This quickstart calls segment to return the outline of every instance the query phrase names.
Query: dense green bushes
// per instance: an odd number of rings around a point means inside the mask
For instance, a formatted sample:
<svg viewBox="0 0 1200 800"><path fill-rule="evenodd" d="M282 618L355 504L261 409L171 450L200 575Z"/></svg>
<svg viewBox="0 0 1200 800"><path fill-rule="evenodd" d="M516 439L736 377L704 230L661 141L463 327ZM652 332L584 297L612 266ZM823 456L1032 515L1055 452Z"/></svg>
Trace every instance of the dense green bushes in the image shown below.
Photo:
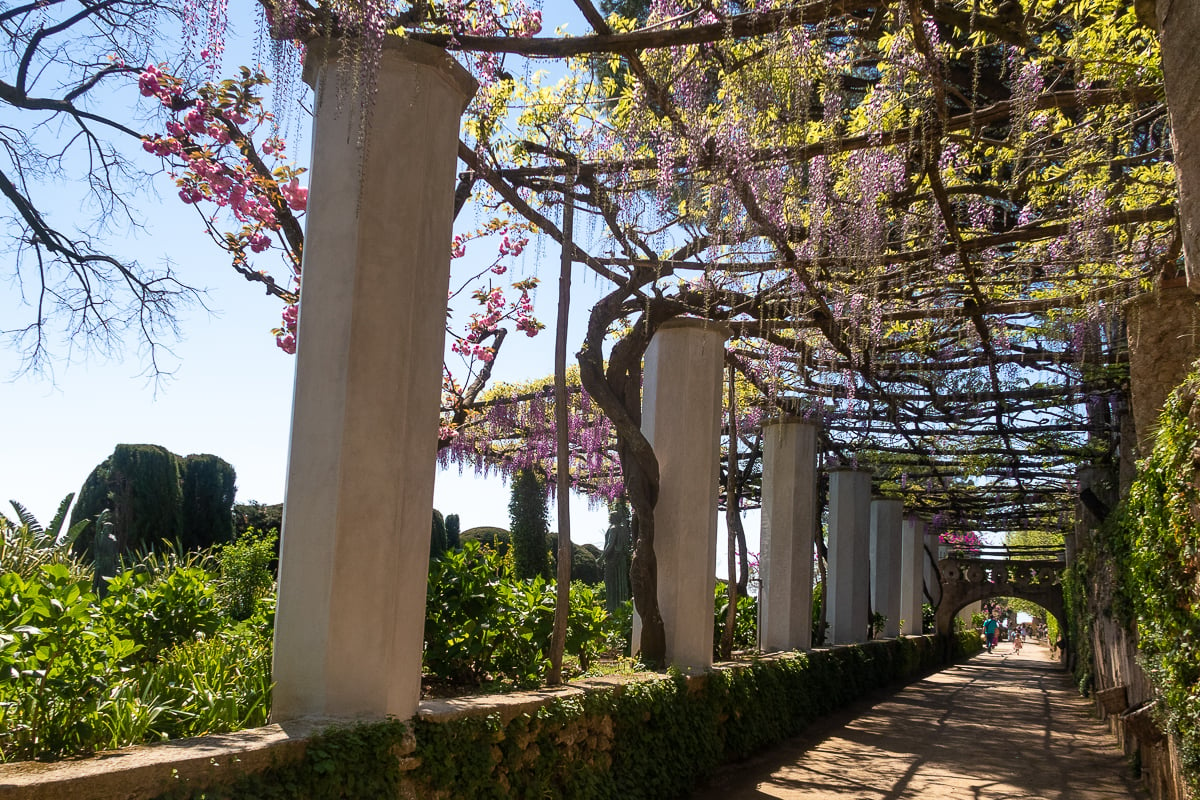
<svg viewBox="0 0 1200 800"><path fill-rule="evenodd" d="M507 719L496 713L438 721L419 719L410 728L395 721L335 730L316 738L301 761L204 793L203 797L248 800L397 796L490 798L559 797L631 800L680 797L724 761L741 758L799 732L813 720L894 682L910 680L939 666L945 649L978 649L980 637L972 632L958 637L959 643L946 648L932 637L894 639L825 651L771 658L723 669L690 681L678 675L623 684L591 687L586 694L556 697L534 712ZM402 772L395 753L409 753L415 733L410 772ZM356 794L347 787L365 779L374 782ZM277 786L293 786L293 794L278 794Z"/></svg>
<svg viewBox="0 0 1200 800"><path fill-rule="evenodd" d="M477 542L467 540L460 551L450 551L431 564L427 593L424 667L433 679L475 687L496 679L520 687L538 686L549 665L548 655L555 603L555 585L539 576L529 580L518 579L512 574L511 559L503 558ZM578 583L571 586L571 611L568 621L566 650L585 670L605 644L608 616L590 586Z"/></svg>
<svg viewBox="0 0 1200 800"><path fill-rule="evenodd" d="M0 761L53 758L134 743L228 731L266 723L270 694L270 644L274 600L258 600L245 622L236 621L219 590L222 581L197 559L182 563L172 558L148 558L110 579L103 601L92 590L92 581L85 571L60 562L41 565L26 577L14 572L0 574L0 703Z"/></svg>
<svg viewBox="0 0 1200 800"><path fill-rule="evenodd" d="M234 527L232 515L236 490L236 473L230 464L217 456L209 454L190 454L180 461L180 476L181 490L180 511L181 523L180 540L185 550L200 550L215 543L228 542L234 538Z"/></svg>
<svg viewBox="0 0 1200 800"><path fill-rule="evenodd" d="M940 665L942 649L932 636L878 641L863 645L762 660L713 672L691 687L681 676L628 684L556 701L534 713L505 722L495 715L444 722L416 722L418 769L411 774L418 795L484 798L534 797L613 798L625 799L678 797L723 761L743 757L801 731L810 722L881 687L927 672ZM979 650L979 637L974 633L956 637L951 649L960 653Z"/></svg>

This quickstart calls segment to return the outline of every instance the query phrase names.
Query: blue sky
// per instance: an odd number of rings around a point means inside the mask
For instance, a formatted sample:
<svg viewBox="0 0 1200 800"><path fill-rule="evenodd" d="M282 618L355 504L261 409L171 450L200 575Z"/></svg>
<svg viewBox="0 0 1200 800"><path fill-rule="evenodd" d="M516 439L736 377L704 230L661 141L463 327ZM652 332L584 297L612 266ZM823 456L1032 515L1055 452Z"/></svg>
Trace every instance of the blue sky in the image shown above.
<svg viewBox="0 0 1200 800"><path fill-rule="evenodd" d="M270 331L277 323L280 304L234 273L224 253L206 238L195 210L180 203L166 175L155 182L157 193L135 199L144 218L144 231L112 236L111 247L151 265L169 258L184 281L205 288L204 307L194 306L180 315L181 340L173 343L164 363L170 374L156 381L148 376L145 356L132 334L116 354L86 353L61 342L45 373L16 375L22 361L8 343L0 353L0 503L9 515L9 499L22 503L47 523L65 494L77 491L90 471L120 443L157 443L178 454L213 453L232 463L237 471L238 501L281 502L284 494L294 360L277 349ZM507 526L508 489L498 477L483 480L453 469L438 474L434 505L445 513L459 513L463 529L484 524ZM497 362L496 379L515 381L548 375L552 370L553 332L549 328L537 337L511 336ZM537 274L544 282L535 299L537 317L553 325L557 290L557 245L529 246L509 277ZM572 503L572 530L575 541L602 544L608 513L575 496ZM600 293L593 279L576 268L569 354L578 350L591 301ZM11 327L2 320L21 313L18 286L6 277L0 282L0 329ZM83 213L70 186L60 186L51 209L59 221ZM237 37L229 43L225 73L248 60L252 43ZM547 31L560 23L569 4L552 3L546 8ZM757 514L747 518L752 550L757 550ZM291 153L307 155L310 143L291 139ZM461 213L459 227L474 225L470 206ZM584 23L572 16L568 29L581 33ZM231 15L251 13L236 0ZM132 83L124 102L134 103L137 88ZM477 269L469 256L460 267ZM718 560L724 562L724 544L718 547ZM551 528L558 527L551 507Z"/></svg>

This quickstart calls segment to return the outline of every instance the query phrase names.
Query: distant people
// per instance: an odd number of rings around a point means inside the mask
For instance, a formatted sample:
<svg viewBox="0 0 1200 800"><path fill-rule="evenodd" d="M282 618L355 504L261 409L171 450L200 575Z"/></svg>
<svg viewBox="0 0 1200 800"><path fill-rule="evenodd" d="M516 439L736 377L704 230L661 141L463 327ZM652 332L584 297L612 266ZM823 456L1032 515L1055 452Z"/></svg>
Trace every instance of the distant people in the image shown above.
<svg viewBox="0 0 1200 800"><path fill-rule="evenodd" d="M1014 654L1020 654L1022 648L1023 642L1023 638L1019 631L1013 641L1013 646Z"/></svg>
<svg viewBox="0 0 1200 800"><path fill-rule="evenodd" d="M998 623L994 618L990 617L984 622L983 628L986 641L987 652L991 653L996 643L996 639L998 632Z"/></svg>

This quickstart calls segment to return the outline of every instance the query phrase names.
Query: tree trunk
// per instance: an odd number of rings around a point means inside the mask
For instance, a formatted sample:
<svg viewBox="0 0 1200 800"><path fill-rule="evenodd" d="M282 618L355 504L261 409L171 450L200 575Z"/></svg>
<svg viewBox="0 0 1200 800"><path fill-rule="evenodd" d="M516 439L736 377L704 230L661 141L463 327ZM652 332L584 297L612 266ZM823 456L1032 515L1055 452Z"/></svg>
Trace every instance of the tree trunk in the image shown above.
<svg viewBox="0 0 1200 800"><path fill-rule="evenodd" d="M731 365L728 375L728 437L726 483L727 565L728 572L727 585L728 606L723 633L721 638L719 651L721 660L730 660L737 621L737 608L739 591L735 542L736 528L740 527L740 518L738 498L738 472L736 388L735 372Z"/></svg>
<svg viewBox="0 0 1200 800"><path fill-rule="evenodd" d="M565 373L573 243L573 210L572 185L569 180L563 194L563 241L561 254L554 368L554 379L557 461L556 492L558 528L558 550L556 602L550 653L551 666L547 676L547 684L553 686L562 683L562 666L570 607L570 587L573 550L571 539L569 504L570 481L568 427L568 400Z"/></svg>
<svg viewBox="0 0 1200 800"><path fill-rule="evenodd" d="M593 307L585 344L577 356L580 367L581 384L612 422L617 435L617 449L633 514L634 552L630 569L630 576L634 605L642 624L640 651L643 664L656 668L665 662L665 631L657 599L657 566L653 548L654 532L654 507L657 501L658 481L658 464L652 448L640 429L641 410L640 361L650 334L639 332L651 324L648 318L641 319L631 332L613 347L607 371L604 367L602 345L609 325L621 315L621 303L628 292L618 289Z"/></svg>

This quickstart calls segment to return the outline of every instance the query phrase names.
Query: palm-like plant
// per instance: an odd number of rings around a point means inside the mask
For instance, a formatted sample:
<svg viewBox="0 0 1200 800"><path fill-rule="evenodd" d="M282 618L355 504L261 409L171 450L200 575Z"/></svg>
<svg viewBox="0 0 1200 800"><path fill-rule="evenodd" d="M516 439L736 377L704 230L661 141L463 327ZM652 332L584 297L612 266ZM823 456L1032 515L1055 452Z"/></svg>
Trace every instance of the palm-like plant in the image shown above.
<svg viewBox="0 0 1200 800"><path fill-rule="evenodd" d="M10 500L10 504L16 513L14 520L0 512L0 572L16 572L27 578L42 565L56 563L64 564L84 576L88 571L80 565L70 551L72 544L90 520L81 520L72 526L66 528L67 512L74 498L74 493L70 493L62 500L54 517L47 526L43 526L32 512L16 500Z"/></svg>

